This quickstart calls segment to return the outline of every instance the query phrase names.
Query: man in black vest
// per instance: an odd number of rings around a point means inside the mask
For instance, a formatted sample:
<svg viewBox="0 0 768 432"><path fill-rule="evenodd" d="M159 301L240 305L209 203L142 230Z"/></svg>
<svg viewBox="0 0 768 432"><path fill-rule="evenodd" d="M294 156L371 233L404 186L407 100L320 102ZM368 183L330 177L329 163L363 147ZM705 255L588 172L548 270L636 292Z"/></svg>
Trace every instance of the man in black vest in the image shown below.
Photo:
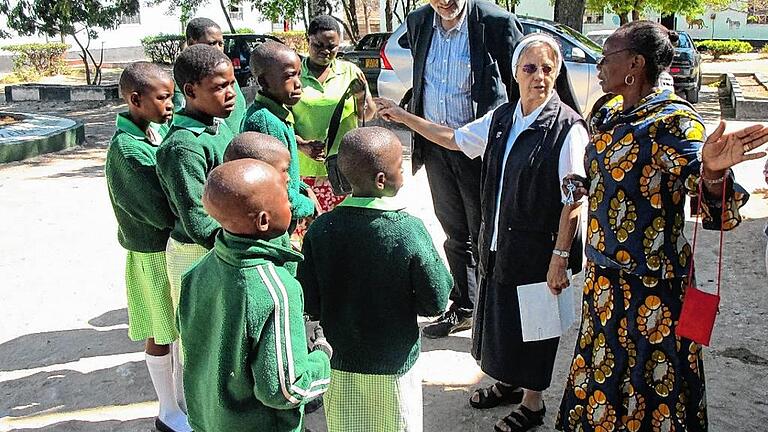
<svg viewBox="0 0 768 432"><path fill-rule="evenodd" d="M507 89L518 87L510 85L510 60L517 42L522 36L522 27L515 16L489 2L480 0L430 0L430 4L417 9L407 16L408 37L413 58L413 95L410 105L410 111L435 123L457 128L484 114L507 100ZM476 270L478 232L480 223L480 158L470 159L461 152L447 150L425 142L423 137L416 135L414 141L412 164L414 174L422 165L426 167L436 215L448 237L444 246L450 270L454 279L451 308L436 321L424 329L424 336L435 338L443 337L454 332L470 328L477 289Z"/></svg>

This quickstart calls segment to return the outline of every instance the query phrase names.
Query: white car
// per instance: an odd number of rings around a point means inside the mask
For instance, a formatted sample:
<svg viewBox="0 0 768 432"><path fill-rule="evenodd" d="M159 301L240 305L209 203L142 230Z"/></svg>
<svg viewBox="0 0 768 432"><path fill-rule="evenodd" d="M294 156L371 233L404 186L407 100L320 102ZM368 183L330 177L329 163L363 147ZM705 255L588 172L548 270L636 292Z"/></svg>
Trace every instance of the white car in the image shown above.
<svg viewBox="0 0 768 432"><path fill-rule="evenodd" d="M555 37L560 43L570 82L582 114L586 115L597 100L603 93L598 82L596 64L602 52L602 48L580 33L564 25L545 20L529 18L518 18L522 25L525 34L541 32ZM405 22L391 35L381 51L381 70L377 83L379 96L388 98L397 102L401 101L406 91L412 87L412 59L406 34Z"/></svg>

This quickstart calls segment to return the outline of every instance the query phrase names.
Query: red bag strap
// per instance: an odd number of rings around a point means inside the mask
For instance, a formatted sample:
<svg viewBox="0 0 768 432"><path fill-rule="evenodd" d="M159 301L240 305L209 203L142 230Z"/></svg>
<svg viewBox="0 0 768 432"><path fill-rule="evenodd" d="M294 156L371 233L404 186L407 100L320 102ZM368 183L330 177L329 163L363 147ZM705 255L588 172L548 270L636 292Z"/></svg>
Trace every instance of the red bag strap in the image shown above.
<svg viewBox="0 0 768 432"><path fill-rule="evenodd" d="M719 251L717 275L717 294L719 297L720 293L723 255L724 233L723 227L726 211L726 190L728 178L724 178L722 183L723 183L721 210L721 221L719 245ZM693 238L690 263L688 278L689 278L689 284L693 283L693 278L694 260L697 238L697 233L702 206L703 188L704 179L700 176L698 188L697 205L697 210L694 221Z"/></svg>

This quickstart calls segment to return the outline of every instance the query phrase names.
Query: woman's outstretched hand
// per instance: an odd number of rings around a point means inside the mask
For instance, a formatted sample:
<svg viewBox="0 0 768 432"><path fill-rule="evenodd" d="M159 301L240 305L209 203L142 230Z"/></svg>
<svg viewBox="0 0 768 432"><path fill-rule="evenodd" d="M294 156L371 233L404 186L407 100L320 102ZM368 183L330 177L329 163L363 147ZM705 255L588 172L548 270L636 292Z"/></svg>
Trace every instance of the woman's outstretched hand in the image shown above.
<svg viewBox="0 0 768 432"><path fill-rule="evenodd" d="M387 121L392 121L402 123L403 116L408 113L396 103L390 99L378 97L374 98L378 111L380 117Z"/></svg>
<svg viewBox="0 0 768 432"><path fill-rule="evenodd" d="M763 151L748 153L768 142L768 126L762 125L755 125L733 132L725 133L726 122L721 120L719 126L707 139L702 148L702 159L704 171L720 173L743 161L763 158L767 153ZM712 176L705 175L705 177L712 178Z"/></svg>

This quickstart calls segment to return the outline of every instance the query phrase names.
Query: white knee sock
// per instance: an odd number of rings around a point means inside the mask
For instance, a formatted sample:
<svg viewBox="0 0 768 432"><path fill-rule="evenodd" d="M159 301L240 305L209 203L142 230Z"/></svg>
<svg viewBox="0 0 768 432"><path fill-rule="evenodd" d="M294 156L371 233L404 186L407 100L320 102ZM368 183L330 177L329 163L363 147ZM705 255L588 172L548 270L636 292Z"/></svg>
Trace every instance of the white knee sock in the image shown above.
<svg viewBox="0 0 768 432"><path fill-rule="evenodd" d="M163 356L153 356L145 353L146 364L159 401L160 408L158 418L165 424L177 432L191 432L192 430L188 422L187 417L181 410L177 404L174 392L172 356L170 353Z"/></svg>
<svg viewBox="0 0 768 432"><path fill-rule="evenodd" d="M175 397L179 407L185 413L187 413L187 408L185 398L183 383L183 365L181 361L181 353L178 340L172 344L173 368L173 376Z"/></svg>

